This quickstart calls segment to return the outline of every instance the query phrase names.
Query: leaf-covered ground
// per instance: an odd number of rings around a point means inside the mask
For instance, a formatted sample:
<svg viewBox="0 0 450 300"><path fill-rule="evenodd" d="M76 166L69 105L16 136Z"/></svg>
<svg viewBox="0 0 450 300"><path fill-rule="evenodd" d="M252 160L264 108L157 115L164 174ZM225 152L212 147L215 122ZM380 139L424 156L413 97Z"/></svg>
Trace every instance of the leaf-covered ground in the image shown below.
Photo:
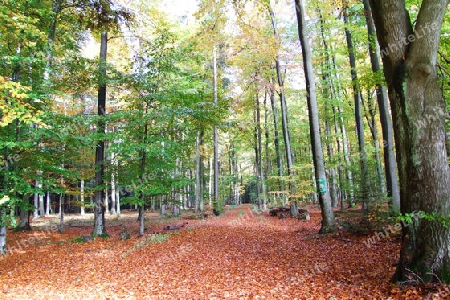
<svg viewBox="0 0 450 300"><path fill-rule="evenodd" d="M8 233L8 242L11 254L0 258L0 299L390 299L450 299L448 286L416 287L404 287L392 285L389 281L395 269L400 245L398 239L386 238L369 247L364 243L368 236L354 236L341 233L324 236L317 234L320 227L320 210L311 210L311 221L270 217L265 213L255 213L248 204L229 210L222 217L211 217L204 220L187 220L163 218L154 213L146 215L148 229L144 237L138 237L136 214L107 219L109 239L100 238L83 243L80 237L89 235L92 229L91 220L67 219L65 234L60 235L51 227L48 219L40 219L33 232ZM186 221L187 225L177 231L162 231L165 224L181 224ZM123 241L118 238L124 224L131 235L131 239Z"/></svg>

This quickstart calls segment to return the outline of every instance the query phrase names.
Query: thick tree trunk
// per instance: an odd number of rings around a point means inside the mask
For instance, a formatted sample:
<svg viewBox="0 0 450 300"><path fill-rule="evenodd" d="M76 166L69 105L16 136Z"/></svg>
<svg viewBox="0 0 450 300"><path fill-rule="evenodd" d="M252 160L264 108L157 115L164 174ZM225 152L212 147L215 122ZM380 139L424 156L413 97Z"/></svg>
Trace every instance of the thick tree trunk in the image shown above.
<svg viewBox="0 0 450 300"><path fill-rule="evenodd" d="M448 217L450 213L450 175L445 144L445 118L447 114L444 100L442 96L436 67L441 28L445 12L447 11L448 0L423 0L414 30L405 6L405 1L386 0L380 1L370 0L384 64L384 71L388 87L391 104L397 155L400 187L401 210L402 214L417 212L412 223L402 229L402 245L399 264L393 280L406 280L412 271L426 282L439 279L449 282L450 258L450 229L437 220L427 220L417 211L421 211L436 218Z"/></svg>
<svg viewBox="0 0 450 300"><path fill-rule="evenodd" d="M103 177L104 173L104 155L105 143L102 136L101 139L98 143L96 149L95 163L96 171L96 190L95 195L94 218L94 229L92 235L94 237L101 235L106 234L105 221L105 207L104 203L105 195L105 190ZM102 31L101 38L100 61L100 71L101 73L98 90L98 114L99 118L97 130L98 134L101 136L105 134L105 120L102 118L106 111L106 65L107 43L107 33Z"/></svg>
<svg viewBox="0 0 450 300"><path fill-rule="evenodd" d="M387 196L392 198L391 203L392 208L396 211L400 211L400 196L399 185L397 175L397 164L394 152L393 134L392 123L389 113L389 107L386 86L379 84L377 86L377 100L379 108L380 120L382 131L383 140L385 172ZM371 8L368 0L363 0L367 26L368 30L369 51L372 67L372 71L376 73L381 71L380 61L376 46L376 33L375 26L373 21Z"/></svg>
<svg viewBox="0 0 450 300"><path fill-rule="evenodd" d="M17 226L18 229L23 230L32 230L30 223L30 215L31 213L29 209L26 209L20 208L19 220L19 224ZM24 195L22 199L23 203L25 203L29 204L30 200L30 196L28 195Z"/></svg>
<svg viewBox="0 0 450 300"><path fill-rule="evenodd" d="M298 33L302 48L302 53L307 91L307 100L309 117L311 144L315 171L315 178L318 186L319 202L322 213L322 225L319 232L322 233L332 232L336 230L336 226L334 214L331 204L330 194L329 193L325 171L323 150L321 140L320 138L318 108L316 98L315 80L310 47L306 32L306 25L304 7L302 0L295 0L296 11L298 26Z"/></svg>

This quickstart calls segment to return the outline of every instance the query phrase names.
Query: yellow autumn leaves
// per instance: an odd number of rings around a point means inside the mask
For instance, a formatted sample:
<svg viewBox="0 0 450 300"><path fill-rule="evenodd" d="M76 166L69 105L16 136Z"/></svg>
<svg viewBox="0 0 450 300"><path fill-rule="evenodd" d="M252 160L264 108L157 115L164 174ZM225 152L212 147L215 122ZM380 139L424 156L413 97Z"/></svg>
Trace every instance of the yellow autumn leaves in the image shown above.
<svg viewBox="0 0 450 300"><path fill-rule="evenodd" d="M22 86L19 82L14 82L4 77L0 77L0 127L6 126L17 119L26 124L37 123L41 124L40 117L41 113L40 113L28 103L30 99L27 93L31 88L26 86Z"/></svg>

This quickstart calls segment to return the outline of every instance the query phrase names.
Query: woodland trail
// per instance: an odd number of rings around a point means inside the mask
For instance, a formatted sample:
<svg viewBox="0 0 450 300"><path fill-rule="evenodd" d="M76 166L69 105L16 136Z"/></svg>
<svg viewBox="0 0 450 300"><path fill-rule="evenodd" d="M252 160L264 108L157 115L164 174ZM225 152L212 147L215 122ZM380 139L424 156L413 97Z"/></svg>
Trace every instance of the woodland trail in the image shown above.
<svg viewBox="0 0 450 300"><path fill-rule="evenodd" d="M389 284L398 255L399 243L392 241L381 241L369 248L363 242L363 238L353 237L347 240L337 235L317 235L320 225L320 212L316 210L311 211L311 221L303 221L270 217L265 213L255 213L248 204L227 211L223 216L192 222L184 229L170 234L170 238L161 242L154 242L147 236L122 241L112 235L109 239L98 239L84 243L58 243L52 235L49 243L35 243L20 253L10 255L0 260L0 298L5 299L388 299L404 299L396 287ZM413 293L406 299L423 299Z"/></svg>

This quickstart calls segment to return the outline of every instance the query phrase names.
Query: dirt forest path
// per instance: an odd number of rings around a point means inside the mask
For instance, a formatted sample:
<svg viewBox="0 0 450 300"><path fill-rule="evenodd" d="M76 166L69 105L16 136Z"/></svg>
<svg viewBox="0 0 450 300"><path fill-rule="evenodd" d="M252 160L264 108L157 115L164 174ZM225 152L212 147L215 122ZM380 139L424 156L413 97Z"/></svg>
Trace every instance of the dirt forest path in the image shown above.
<svg viewBox="0 0 450 300"><path fill-rule="evenodd" d="M399 247L398 243L383 241L369 248L359 239L345 239L335 235L322 236L317 233L320 226L320 212L311 210L311 221L272 218L266 213L257 213L247 204L227 211L225 215L191 223L178 232L172 232L169 239L161 242L154 242L150 235L122 241L112 235L109 239L98 239L84 243L62 243L34 244L23 251L0 260L0 299L7 299L376 299L396 298L395 288L388 283L393 273Z"/></svg>

